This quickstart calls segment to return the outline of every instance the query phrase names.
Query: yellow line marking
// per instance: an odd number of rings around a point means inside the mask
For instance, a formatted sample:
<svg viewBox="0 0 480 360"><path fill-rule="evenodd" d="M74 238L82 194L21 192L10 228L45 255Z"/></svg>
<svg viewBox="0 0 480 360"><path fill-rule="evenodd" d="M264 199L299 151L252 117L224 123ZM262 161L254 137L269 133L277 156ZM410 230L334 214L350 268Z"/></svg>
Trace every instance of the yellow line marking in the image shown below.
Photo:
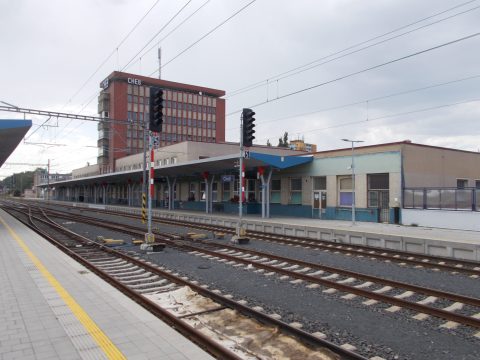
<svg viewBox="0 0 480 360"><path fill-rule="evenodd" d="M28 256L41 273L48 281L56 291L90 335L103 351L109 359L127 359L121 352L110 340L107 336L96 324L53 275L51 274L43 264L33 253L21 238L4 220L0 215L0 221L10 233L10 234Z"/></svg>

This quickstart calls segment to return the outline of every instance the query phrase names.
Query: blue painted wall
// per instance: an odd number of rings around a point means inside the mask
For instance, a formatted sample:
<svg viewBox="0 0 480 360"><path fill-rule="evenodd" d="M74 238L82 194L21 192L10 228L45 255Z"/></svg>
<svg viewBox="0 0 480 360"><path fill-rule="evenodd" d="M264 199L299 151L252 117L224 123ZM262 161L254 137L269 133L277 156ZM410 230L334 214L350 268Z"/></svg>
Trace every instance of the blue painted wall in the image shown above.
<svg viewBox="0 0 480 360"><path fill-rule="evenodd" d="M284 216L293 217L312 218L312 207L304 205L292 205L270 204L270 216ZM313 218L320 218L327 220L341 220L350 221L352 216L350 208L344 208L328 207L321 217L318 210L314 210L313 214ZM362 208L356 208L356 221L377 222L379 217L378 209ZM238 204L229 202L219 202L213 204L213 213L238 214ZM175 209L179 209L194 211L205 212L205 202L194 201L184 202L175 201ZM261 203L243 204L243 214L261 214ZM391 209L390 218L393 223L394 216L393 209Z"/></svg>

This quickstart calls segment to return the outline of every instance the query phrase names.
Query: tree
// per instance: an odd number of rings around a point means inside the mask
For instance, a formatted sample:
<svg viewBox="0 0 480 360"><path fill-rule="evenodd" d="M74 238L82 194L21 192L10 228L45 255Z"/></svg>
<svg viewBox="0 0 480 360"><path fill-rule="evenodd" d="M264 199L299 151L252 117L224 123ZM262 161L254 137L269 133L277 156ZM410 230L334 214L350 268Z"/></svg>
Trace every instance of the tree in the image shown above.
<svg viewBox="0 0 480 360"><path fill-rule="evenodd" d="M288 132L285 132L283 136L283 138L279 138L279 140L278 147L282 147L287 148L289 147L288 134Z"/></svg>
<svg viewBox="0 0 480 360"><path fill-rule="evenodd" d="M268 138L267 140L267 144L266 145L270 147L272 146Z"/></svg>

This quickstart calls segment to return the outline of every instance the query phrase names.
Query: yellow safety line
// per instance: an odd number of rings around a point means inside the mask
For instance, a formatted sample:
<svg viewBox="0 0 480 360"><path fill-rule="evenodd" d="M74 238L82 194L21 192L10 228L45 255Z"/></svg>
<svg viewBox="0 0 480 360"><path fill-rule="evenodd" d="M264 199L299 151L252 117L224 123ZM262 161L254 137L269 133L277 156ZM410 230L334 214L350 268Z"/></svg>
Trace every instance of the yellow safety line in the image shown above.
<svg viewBox="0 0 480 360"><path fill-rule="evenodd" d="M48 281L57 292L59 295L88 332L93 339L98 344L109 359L127 359L121 352L110 340L107 336L96 324L53 275L52 275L42 263L33 253L25 243L5 221L0 215L0 221L6 228L41 273Z"/></svg>

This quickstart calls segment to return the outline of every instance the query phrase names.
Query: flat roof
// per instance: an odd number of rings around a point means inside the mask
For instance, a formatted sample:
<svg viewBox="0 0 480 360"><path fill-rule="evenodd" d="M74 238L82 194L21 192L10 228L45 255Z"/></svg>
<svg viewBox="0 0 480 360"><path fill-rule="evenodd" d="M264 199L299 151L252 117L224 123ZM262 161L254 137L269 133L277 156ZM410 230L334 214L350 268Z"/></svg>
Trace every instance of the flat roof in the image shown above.
<svg viewBox="0 0 480 360"><path fill-rule="evenodd" d="M129 80L127 78L138 79L145 83L149 85L154 85L162 87L184 91L196 92L197 93L201 92L205 94L217 97L221 97L225 95L225 91L217 89L194 85L170 81L162 79L153 78L140 75L116 71L114 71L106 77L111 81L122 80ZM100 87L102 87L103 81L100 83Z"/></svg>
<svg viewBox="0 0 480 360"><path fill-rule="evenodd" d="M237 153L209 158L189 161L177 164L173 164L159 167L155 167L155 178L160 179L166 177L201 178L206 171L212 175L225 175L238 173L238 164L239 156ZM307 155L301 157L297 156L273 155L260 153L250 152L249 158L244 160L247 171L261 166L281 169L304 164L313 160L313 156ZM54 182L50 182L50 185L74 184L98 184L116 182L139 182L144 174L142 169L125 171L84 177L68 180Z"/></svg>
<svg viewBox="0 0 480 360"><path fill-rule="evenodd" d="M21 141L32 125L32 120L15 119L4 119L0 121L0 166L2 166L18 145Z"/></svg>
<svg viewBox="0 0 480 360"><path fill-rule="evenodd" d="M378 148L390 146L401 145L407 145L421 147L436 149L461 152L467 153L478 154L480 155L480 152L466 150L450 148L431 145L416 143L414 143L409 140L405 140L403 141L386 143L370 145L363 145L365 146L357 145L356 144L355 149L359 149ZM344 148L335 149L319 151L312 153L313 155L318 154L323 154L351 150L351 147Z"/></svg>

